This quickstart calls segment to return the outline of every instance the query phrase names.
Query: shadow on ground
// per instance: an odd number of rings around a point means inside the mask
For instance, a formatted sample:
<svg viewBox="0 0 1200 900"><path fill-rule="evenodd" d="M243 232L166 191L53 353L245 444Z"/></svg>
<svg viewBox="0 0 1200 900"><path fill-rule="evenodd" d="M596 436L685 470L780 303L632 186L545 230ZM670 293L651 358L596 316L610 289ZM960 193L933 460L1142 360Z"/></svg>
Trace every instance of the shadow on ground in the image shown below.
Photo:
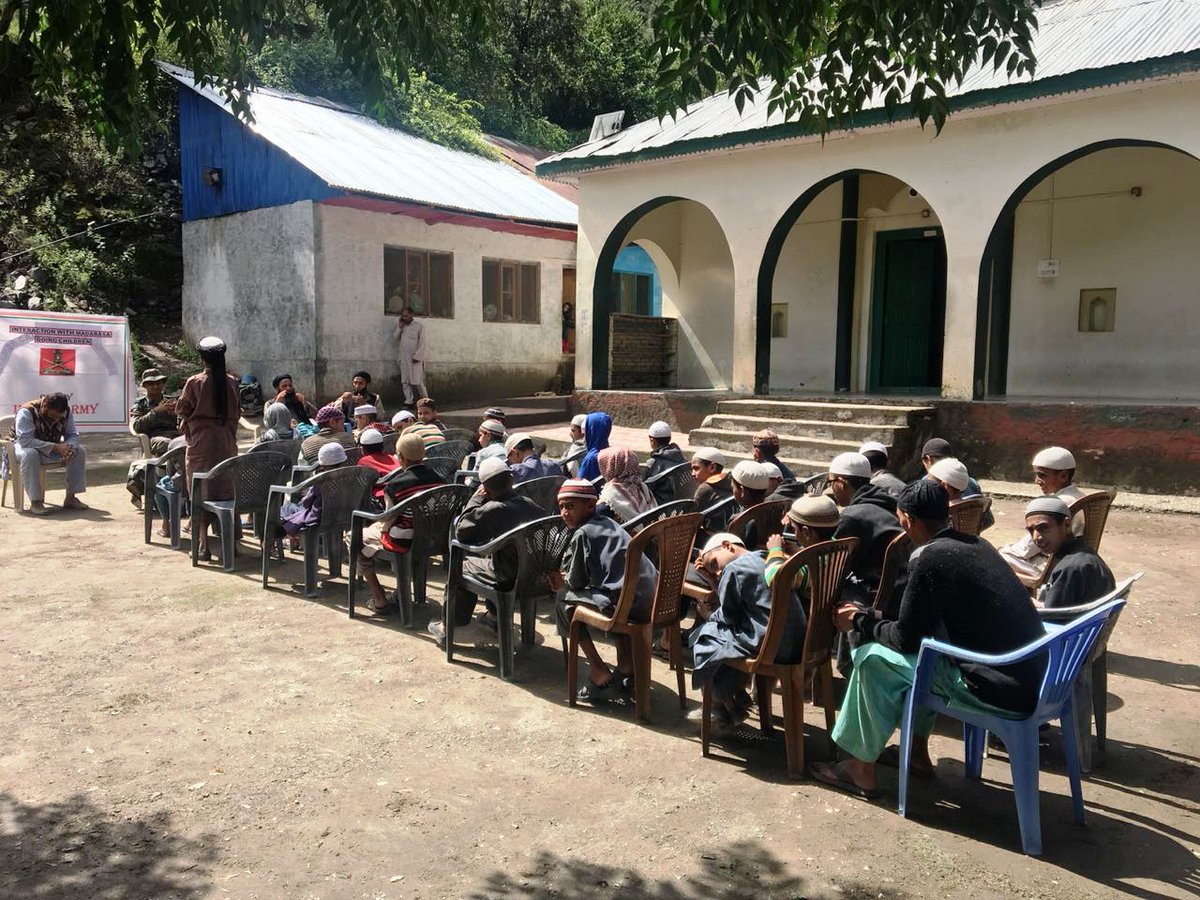
<svg viewBox="0 0 1200 900"><path fill-rule="evenodd" d="M160 812L143 819L114 819L80 793L58 802L41 805L26 804L6 793L0 793L0 895L7 897L51 897L57 900L133 900L137 898L190 898L203 896L208 891L208 869L216 855L210 838L195 840L178 835L169 813Z"/></svg>
<svg viewBox="0 0 1200 900"><path fill-rule="evenodd" d="M497 871L469 895L474 900L490 900L494 898L565 898L572 900L632 900L639 897L654 900L731 900L743 898L795 898L819 896L806 890L804 879L789 872L784 863L765 848L755 842L739 842L722 849L704 853L699 860L699 871L679 878L659 879L649 878L637 870L580 859L559 856L544 850L518 875ZM903 900L908 894L882 885L851 881L838 881L835 895L843 900L878 898L882 900Z"/></svg>

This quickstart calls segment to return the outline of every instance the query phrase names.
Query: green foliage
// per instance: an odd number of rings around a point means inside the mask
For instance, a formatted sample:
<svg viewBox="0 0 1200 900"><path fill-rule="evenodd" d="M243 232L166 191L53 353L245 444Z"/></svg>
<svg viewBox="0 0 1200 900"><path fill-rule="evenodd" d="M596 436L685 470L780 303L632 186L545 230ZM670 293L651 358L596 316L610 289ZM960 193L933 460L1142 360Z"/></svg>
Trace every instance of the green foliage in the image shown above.
<svg viewBox="0 0 1200 900"><path fill-rule="evenodd" d="M1004 66L1010 76L1031 73L1034 66L1031 45L1039 0L896 0L886 3L849 2L798 4L784 0L708 0L661 0L654 12L655 50L662 62L656 85L658 110L663 116L719 90L727 90L741 111L763 84L768 108L823 133L833 124L846 125L875 93L882 95L889 116L916 114L923 126L931 118L939 132L949 112L945 85L961 82L972 65Z"/></svg>

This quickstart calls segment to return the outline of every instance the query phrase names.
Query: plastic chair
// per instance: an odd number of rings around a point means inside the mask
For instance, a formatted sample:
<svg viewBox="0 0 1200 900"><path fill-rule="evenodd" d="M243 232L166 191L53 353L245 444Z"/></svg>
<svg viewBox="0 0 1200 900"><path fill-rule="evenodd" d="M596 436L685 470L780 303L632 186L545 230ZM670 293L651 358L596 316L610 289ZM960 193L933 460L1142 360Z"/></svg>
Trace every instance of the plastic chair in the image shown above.
<svg viewBox="0 0 1200 900"><path fill-rule="evenodd" d="M1098 552L1105 528L1108 514L1118 492L1109 490L1100 490L1088 494L1076 500L1068 506L1073 516L1082 512L1084 519L1084 530L1083 539L1093 551Z"/></svg>
<svg viewBox="0 0 1200 900"><path fill-rule="evenodd" d="M896 583L901 570L908 562L913 550L913 542L906 532L901 531L887 546L880 573L880 577L872 607L886 612L891 605L891 599L895 591ZM885 616L885 618L895 619L896 615Z"/></svg>
<svg viewBox="0 0 1200 900"><path fill-rule="evenodd" d="M827 486L828 472L821 472L803 479L804 488L808 496L819 496L824 492Z"/></svg>
<svg viewBox="0 0 1200 900"><path fill-rule="evenodd" d="M779 679L782 687L785 741L789 778L799 778L805 773L805 752L803 735L805 683L812 677L819 681L827 731L832 732L835 712L832 671L834 629L831 612L839 596L848 560L859 542L856 537L815 544L792 555L778 571L772 583L771 610L766 631L756 657L728 660L723 663L754 676L761 731L769 735L773 730L771 693L775 679ZM801 659L796 663L784 664L774 662L786 629L795 582L800 569L806 567L809 573L810 599L807 625ZM701 736L702 752L705 757L710 756L712 685L710 680L703 687Z"/></svg>
<svg viewBox="0 0 1200 900"><path fill-rule="evenodd" d="M262 528L271 486L285 484L291 471L292 458L282 453L260 452L234 457L222 461L208 471L194 473L191 480L190 491L194 510L202 510L215 516L220 530L222 546L221 554L224 571L234 572L239 513L254 512L257 529ZM233 498L226 500L204 500L204 482L228 477L233 482ZM191 559L193 568L199 565L199 540L192 539L191 544ZM270 535L261 530L259 536L264 546L268 544Z"/></svg>
<svg viewBox="0 0 1200 900"><path fill-rule="evenodd" d="M349 566L348 611L352 619L355 615L358 560L363 546L362 533L366 523L381 522L385 530L398 518L405 515L412 515L414 536L410 552L397 554L381 548L373 559L390 559L397 584L397 600L400 607L401 624L408 629L414 626L414 597L417 604L426 603L427 576L429 557L436 555L446 556L449 552L450 528L474 492L471 488L461 485L433 485L382 512L355 510L352 520Z"/></svg>
<svg viewBox="0 0 1200 900"><path fill-rule="evenodd" d="M578 646L580 631L585 625L609 634L627 635L631 645L634 669L635 713L638 721L648 721L650 712L651 646L655 629L664 628L668 636L670 661L677 674L677 685L681 710L686 710L686 690L682 651L682 637L679 629L681 588L691 559L691 552L702 517L697 513L663 518L643 528L631 539L626 554L625 578L612 615L608 617L595 608L582 604L576 605L569 631L567 682L568 704L575 707L578 678ZM651 542L657 543L658 572L651 614L648 621L641 623L629 621L628 617L636 597L640 560Z"/></svg>
<svg viewBox="0 0 1200 900"><path fill-rule="evenodd" d="M566 479L565 476L555 476L551 475L532 479L514 485L514 491L532 500L548 514L557 513L557 492Z"/></svg>
<svg viewBox="0 0 1200 900"><path fill-rule="evenodd" d="M499 637L499 665L501 677L507 680L512 678L515 659L513 632L515 608L520 607L523 645L533 645L537 600L544 598L554 598L545 576L557 571L570 534L561 518L555 515L525 523L481 546L466 545L453 538L450 544L451 563L443 607L447 662L453 662L453 635L455 624L456 587L476 596L489 599L496 605ZM462 564L465 555L488 557L507 550L514 550L517 558L517 573L512 586L506 590L463 573Z"/></svg>
<svg viewBox="0 0 1200 900"><path fill-rule="evenodd" d="M138 440L143 460L152 458L152 453L150 439L148 435L137 432L134 428L134 423L131 417L128 423L128 429L130 434Z"/></svg>
<svg viewBox="0 0 1200 900"><path fill-rule="evenodd" d="M445 440L449 442L461 441L469 444L476 436L476 432L468 429L457 427L447 427L443 433Z"/></svg>
<svg viewBox="0 0 1200 900"><path fill-rule="evenodd" d="M693 511L693 505L691 500L680 500L660 505L624 523L623 527L631 536L636 534L644 528L662 519L676 517Z"/></svg>
<svg viewBox="0 0 1200 900"><path fill-rule="evenodd" d="M301 446L304 438L291 438L257 443L252 445L246 452L251 453L269 452L288 456L290 464L296 464L299 459Z"/></svg>
<svg viewBox="0 0 1200 900"><path fill-rule="evenodd" d="M384 433L383 438L382 450L386 453L394 454L396 450L396 446L400 435L395 431Z"/></svg>
<svg viewBox="0 0 1200 900"><path fill-rule="evenodd" d="M7 457L7 478L0 483L0 507L6 502L9 483L12 482L14 509L19 512L24 510L24 491L20 477L19 462L16 452L15 425L16 415L0 416L0 449ZM66 462L60 460L56 462L43 462L39 470L39 477L43 495L45 495L45 479L48 471L59 471L65 474Z"/></svg>
<svg viewBox="0 0 1200 900"><path fill-rule="evenodd" d="M456 479L456 473L459 472L459 461L449 457L432 457L426 456L423 464L428 468L437 473L442 480L446 482L454 482Z"/></svg>
<svg viewBox="0 0 1200 900"><path fill-rule="evenodd" d="M160 490L157 483L162 470L173 468L183 470L187 446L179 446L157 458L147 460L144 469L143 509L144 525L144 542L150 545L152 532L152 518L157 507L155 499L158 495L164 496L168 506L168 529L171 549L178 550L181 546L181 523L184 494L180 492Z"/></svg>
<svg viewBox="0 0 1200 900"><path fill-rule="evenodd" d="M1074 686L1073 700L1077 730L1077 743L1082 771L1088 774L1092 769L1092 717L1094 712L1096 724L1096 746L1102 752L1106 752L1107 695L1107 643L1119 619L1120 609L1113 613L1097 638L1092 650L1081 669ZM1051 609L1039 608L1040 616L1049 629L1060 623L1069 623L1115 600L1127 600L1133 584L1144 576L1139 572L1118 584L1112 592L1088 604L1074 607L1063 607Z"/></svg>
<svg viewBox="0 0 1200 900"><path fill-rule="evenodd" d="M425 457L427 461L431 459L449 458L454 460L454 469L459 468L464 458L472 450L469 442L465 440L446 440L440 443L427 447Z"/></svg>
<svg viewBox="0 0 1200 900"><path fill-rule="evenodd" d="M919 706L963 722L966 777L980 778L987 732L994 732L1003 742L1009 756L1023 849L1028 856L1042 854L1038 785L1039 773L1038 727L1059 718L1076 822L1085 823L1073 693L1078 674L1111 617L1126 604L1124 600L1114 600L1035 641L1010 653L995 655L977 653L929 638L923 640L918 654L915 675L902 722L899 792L899 814L906 817L914 713ZM1005 666L1048 655L1048 661L1035 710L1025 718L1009 718L951 706L931 691L934 670L941 659L991 666Z"/></svg>
<svg viewBox="0 0 1200 900"><path fill-rule="evenodd" d="M316 528L301 533L305 568L305 595L310 598L318 597L316 585L320 548L322 541L328 558L331 578L340 577L343 533L351 528L354 511L369 508L377 474L373 469L350 465L322 472L293 486L274 485L270 487L263 526L262 561L262 588L267 589L271 548L274 544L273 536L280 521L280 508L286 495L301 495L310 487L317 487L321 493L322 511L320 524Z"/></svg>
<svg viewBox="0 0 1200 900"><path fill-rule="evenodd" d="M703 517L703 530L713 533L726 530L736 507L736 499L730 496L720 500L703 510L699 510Z"/></svg>
<svg viewBox="0 0 1200 900"><path fill-rule="evenodd" d="M655 487L664 484L670 484L672 501L689 500L693 498L697 485L691 474L690 463L685 462L664 470L645 482L646 486L657 496Z"/></svg>
<svg viewBox="0 0 1200 900"><path fill-rule="evenodd" d="M992 504L992 497L977 496L972 498L956 500L949 504L949 516L953 530L977 537L981 532L984 516Z"/></svg>
<svg viewBox="0 0 1200 900"><path fill-rule="evenodd" d="M781 521L784 513L790 506L791 500L773 500L760 503L743 510L730 521L727 530L745 540L750 529L751 524L755 524L756 546L747 545L747 549L758 550L765 548L768 536L782 531L783 527Z"/></svg>

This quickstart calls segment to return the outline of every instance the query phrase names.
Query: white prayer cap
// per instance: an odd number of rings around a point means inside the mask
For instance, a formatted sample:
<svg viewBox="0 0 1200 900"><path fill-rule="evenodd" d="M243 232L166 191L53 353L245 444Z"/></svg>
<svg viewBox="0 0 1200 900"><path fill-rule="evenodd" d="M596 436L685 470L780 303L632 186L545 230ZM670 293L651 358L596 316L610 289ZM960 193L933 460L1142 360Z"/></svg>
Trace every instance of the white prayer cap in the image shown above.
<svg viewBox="0 0 1200 900"><path fill-rule="evenodd" d="M212 352L222 352L226 350L226 343L221 339L214 336L208 336L198 341L197 348L198 351Z"/></svg>
<svg viewBox="0 0 1200 900"><path fill-rule="evenodd" d="M694 450L693 459L716 464L723 468L726 466L726 459L720 451L711 447L699 447Z"/></svg>
<svg viewBox="0 0 1200 900"><path fill-rule="evenodd" d="M374 446L382 446L384 439L383 433L374 428L365 428L360 436L359 442L363 447Z"/></svg>
<svg viewBox="0 0 1200 900"><path fill-rule="evenodd" d="M571 425L581 428L581 429L585 427L587 416L586 414L580 414L573 417L571 421Z"/></svg>
<svg viewBox="0 0 1200 900"><path fill-rule="evenodd" d="M872 473L869 461L859 452L847 452L835 456L829 466L828 474L870 479Z"/></svg>
<svg viewBox="0 0 1200 900"><path fill-rule="evenodd" d="M868 441L861 446L858 452L865 455L868 452L875 452L882 453L885 457L889 455L887 447L883 443L876 441Z"/></svg>
<svg viewBox="0 0 1200 900"><path fill-rule="evenodd" d="M776 464L765 461L759 464L768 474L769 479L782 481L783 477L782 472Z"/></svg>
<svg viewBox="0 0 1200 900"><path fill-rule="evenodd" d="M728 532L723 532L712 535L705 544L702 552L707 553L719 547L725 542L745 547L744 541L736 535Z"/></svg>
<svg viewBox="0 0 1200 900"><path fill-rule="evenodd" d="M1070 451L1061 447L1053 446L1039 451L1033 459L1032 466L1059 471L1064 470L1071 470L1076 468L1076 460Z"/></svg>
<svg viewBox="0 0 1200 900"><path fill-rule="evenodd" d="M929 474L941 481L960 491L967 487L969 476L966 466L957 459L947 457L938 460L929 470Z"/></svg>
<svg viewBox="0 0 1200 900"><path fill-rule="evenodd" d="M669 439L672 435L672 429L668 423L661 421L656 421L649 427L648 432L649 436L658 439Z"/></svg>
<svg viewBox="0 0 1200 900"><path fill-rule="evenodd" d="M511 472L510 468L506 462L498 457L493 456L484 460L479 468L479 478L480 482L485 482L500 474Z"/></svg>
<svg viewBox="0 0 1200 900"><path fill-rule="evenodd" d="M339 443L333 442L329 442L320 447L318 453L318 463L322 466L332 466L347 462L347 455L345 449Z"/></svg>
<svg viewBox="0 0 1200 900"><path fill-rule="evenodd" d="M399 411L392 417L391 422L392 426L397 426L404 422L415 420L415 415L411 411L403 409Z"/></svg>
<svg viewBox="0 0 1200 900"><path fill-rule="evenodd" d="M378 411L374 405L368 404L355 406L353 413L354 417L368 415L377 415Z"/></svg>
<svg viewBox="0 0 1200 900"><path fill-rule="evenodd" d="M1068 506L1061 498L1054 496L1044 496L1035 499L1028 504L1025 510L1025 517L1038 514L1044 514L1066 518L1070 518L1071 514Z"/></svg>
<svg viewBox="0 0 1200 900"><path fill-rule="evenodd" d="M527 441L532 443L532 436L527 433L520 432L516 432L509 435L505 442L505 447L506 451L512 451L520 444Z"/></svg>
<svg viewBox="0 0 1200 900"><path fill-rule="evenodd" d="M752 490L765 490L770 487L770 476L759 463L748 460L742 460L737 463L732 472L732 479L743 487Z"/></svg>
<svg viewBox="0 0 1200 900"><path fill-rule="evenodd" d="M479 430L485 431L496 437L503 437L505 433L505 426L500 422L493 419L486 419L481 424Z"/></svg>

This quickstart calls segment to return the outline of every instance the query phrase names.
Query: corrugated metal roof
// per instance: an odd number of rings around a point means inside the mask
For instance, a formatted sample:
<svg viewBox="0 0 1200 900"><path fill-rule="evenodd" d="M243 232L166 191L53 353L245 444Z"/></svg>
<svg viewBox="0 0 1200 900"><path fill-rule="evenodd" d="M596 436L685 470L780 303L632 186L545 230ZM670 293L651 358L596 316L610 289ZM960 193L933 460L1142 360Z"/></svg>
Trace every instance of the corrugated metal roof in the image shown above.
<svg viewBox="0 0 1200 900"><path fill-rule="evenodd" d="M260 89L248 95L254 121L246 126L332 186L343 190L457 210L531 222L575 226L579 217L576 204L503 162L491 160L429 142L381 124L367 116L325 100ZM160 67L176 80L233 114L228 104L215 88L196 86L191 71L160 62Z"/></svg>
<svg viewBox="0 0 1200 900"><path fill-rule="evenodd" d="M964 101L967 95L1024 84L1043 82L1067 75L1159 59L1200 50L1200 0L1063 0L1045 5L1038 13L1039 27L1032 43L1037 64L1035 76L1009 79L1003 68L997 73L991 65L971 69L961 85L947 85L947 95ZM629 154L658 150L686 142L718 138L787 125L781 112L767 115L767 88L758 91L755 103L746 105L744 113L739 114L732 98L725 92L695 103L672 119L644 121L602 140L587 143L544 160L539 166L539 173L608 165ZM882 110L882 94L867 104L866 110ZM748 141L771 140L771 134L747 135Z"/></svg>

